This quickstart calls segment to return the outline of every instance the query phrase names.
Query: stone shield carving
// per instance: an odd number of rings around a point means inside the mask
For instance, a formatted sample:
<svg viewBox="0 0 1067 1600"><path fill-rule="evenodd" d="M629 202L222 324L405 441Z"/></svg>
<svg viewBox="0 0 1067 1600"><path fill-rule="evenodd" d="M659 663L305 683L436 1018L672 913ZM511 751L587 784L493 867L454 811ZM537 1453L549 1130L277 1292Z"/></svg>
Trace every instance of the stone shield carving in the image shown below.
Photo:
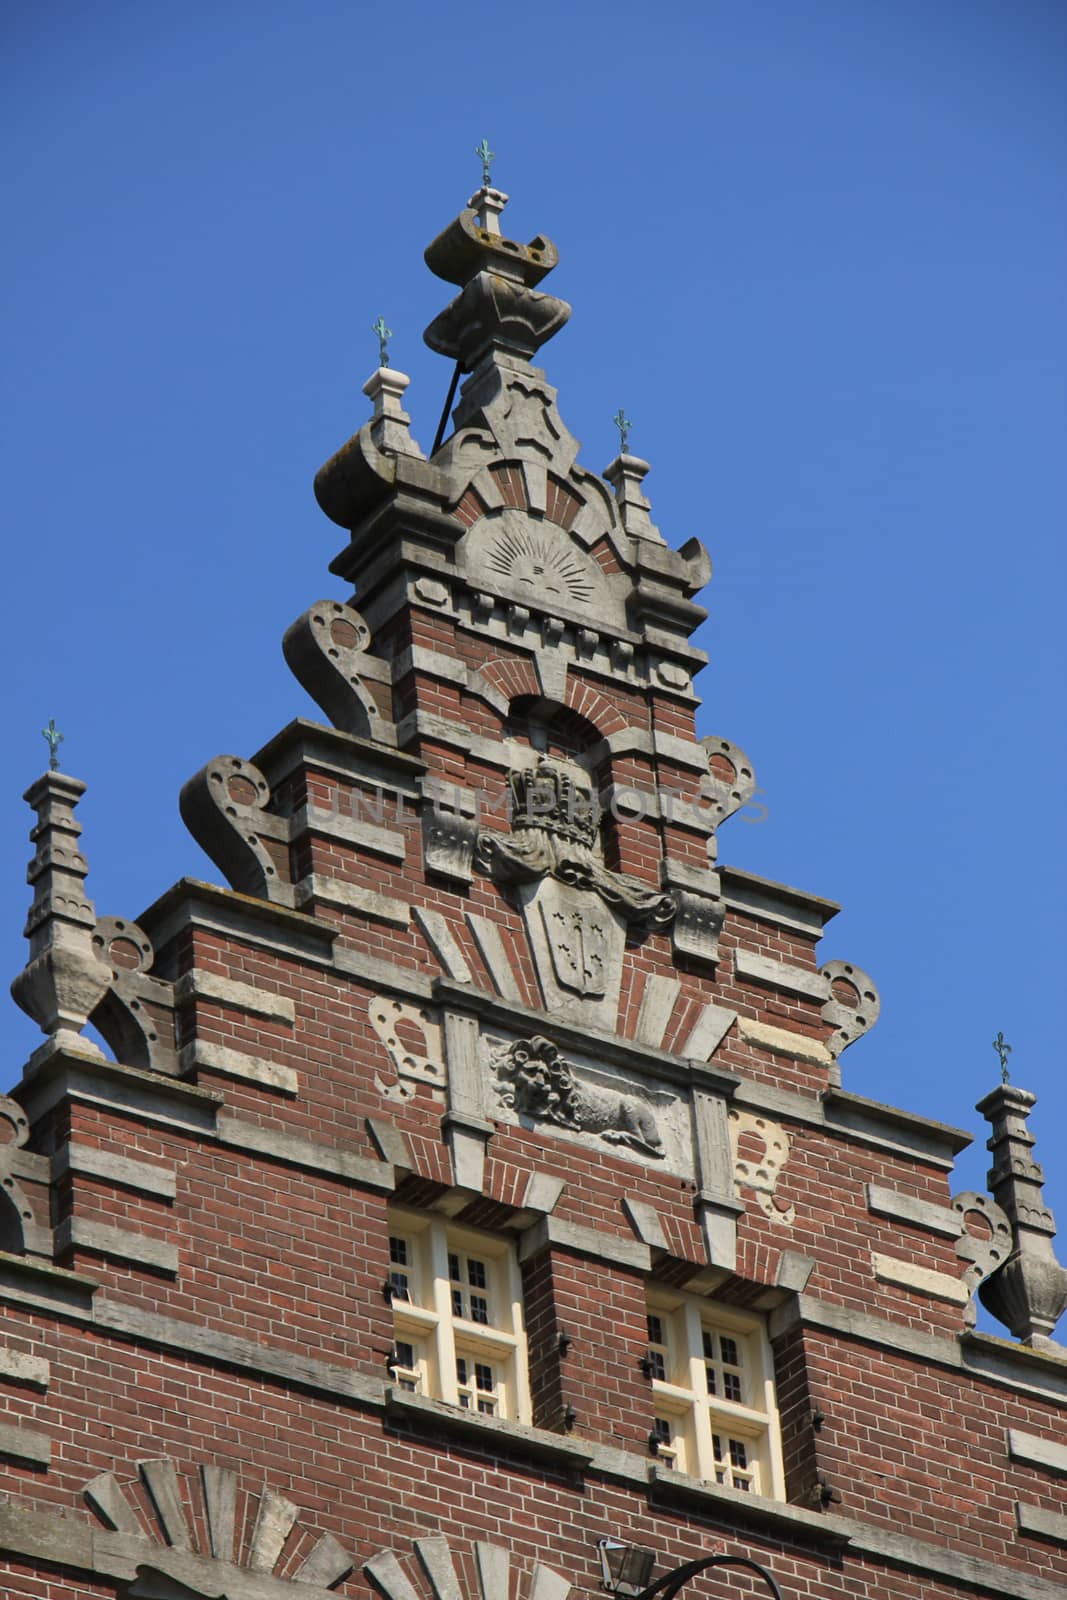
<svg viewBox="0 0 1067 1600"><path fill-rule="evenodd" d="M578 897L564 885L548 880L538 898L537 909L551 959L552 969L559 986L575 994L595 998L604 997L619 944L616 922L606 908L591 908L587 896Z"/></svg>

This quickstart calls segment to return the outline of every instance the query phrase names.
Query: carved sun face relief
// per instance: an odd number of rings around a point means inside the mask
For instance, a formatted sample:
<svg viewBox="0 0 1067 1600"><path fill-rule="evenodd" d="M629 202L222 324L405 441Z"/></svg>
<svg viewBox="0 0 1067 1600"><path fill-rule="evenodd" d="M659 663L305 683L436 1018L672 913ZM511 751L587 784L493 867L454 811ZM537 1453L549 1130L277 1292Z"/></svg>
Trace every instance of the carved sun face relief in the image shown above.
<svg viewBox="0 0 1067 1600"><path fill-rule="evenodd" d="M550 532L536 533L527 527L509 527L505 525L497 539L488 545L485 558L486 570L508 580L520 589L529 588L531 600L539 604L549 602L554 598L580 605L587 603L593 596L594 586L588 571L590 563L571 546Z"/></svg>
<svg viewBox="0 0 1067 1600"><path fill-rule="evenodd" d="M462 544L462 558L470 576L491 585L531 610L551 614L556 611L575 617L590 617L601 625L625 627L625 595L630 581L622 574L607 576L568 531L552 522L510 507L484 515L475 523Z"/></svg>

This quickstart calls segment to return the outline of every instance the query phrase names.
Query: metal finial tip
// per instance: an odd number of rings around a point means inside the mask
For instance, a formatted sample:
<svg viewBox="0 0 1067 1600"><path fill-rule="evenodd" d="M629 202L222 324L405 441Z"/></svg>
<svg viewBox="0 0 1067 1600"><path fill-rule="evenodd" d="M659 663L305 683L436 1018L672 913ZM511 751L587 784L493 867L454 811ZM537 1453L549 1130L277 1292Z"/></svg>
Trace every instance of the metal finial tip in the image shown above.
<svg viewBox="0 0 1067 1600"><path fill-rule="evenodd" d="M58 747L64 740L64 735L56 729L54 719L50 718L46 727L41 730L42 737L46 740L49 747L49 771L59 770Z"/></svg>
<svg viewBox="0 0 1067 1600"><path fill-rule="evenodd" d="M992 1042L992 1047L997 1052L1000 1063L1002 1083L1006 1083L1010 1080L1007 1066L1007 1057L1012 1051L1011 1045L1005 1042L1002 1030L998 1030L998 1034Z"/></svg>
<svg viewBox="0 0 1067 1600"><path fill-rule="evenodd" d="M625 416L623 409L620 407L613 417L612 420L620 435L620 454L626 454L628 445L629 433L633 423Z"/></svg>
<svg viewBox="0 0 1067 1600"><path fill-rule="evenodd" d="M370 329L378 339L379 347L379 367L388 367L388 357L387 342L393 335L392 330L387 327L383 318L380 314Z"/></svg>
<svg viewBox="0 0 1067 1600"><path fill-rule="evenodd" d="M495 157L495 153L490 148L487 140L483 137L479 145L473 151L482 163L482 186L488 188L491 181L490 166Z"/></svg>

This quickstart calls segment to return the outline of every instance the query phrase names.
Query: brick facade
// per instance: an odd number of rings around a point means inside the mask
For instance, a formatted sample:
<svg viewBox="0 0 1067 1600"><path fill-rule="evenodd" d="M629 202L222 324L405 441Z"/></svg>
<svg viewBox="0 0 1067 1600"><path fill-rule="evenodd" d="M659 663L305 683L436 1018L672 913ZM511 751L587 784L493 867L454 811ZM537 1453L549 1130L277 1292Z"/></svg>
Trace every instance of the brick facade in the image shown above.
<svg viewBox="0 0 1067 1600"><path fill-rule="evenodd" d="M0 1294L0 1592L60 1600L270 1600L309 1595L557 1600L600 1592L598 1541L613 1536L655 1553L657 1573L719 1551L764 1564L787 1600L954 1600L977 1594L1050 1600L1067 1586L1067 1357L1050 1332L1067 1285L1051 1253L1019 1090L991 1096L996 1196L954 1196L950 1173L965 1134L848 1092L839 1057L878 1016L871 979L818 949L833 903L718 864L716 832L754 785L743 751L693 732L703 550L664 544L639 488L647 465L624 453L600 480L584 470L533 355L569 310L534 286L556 259L548 241L502 242L497 192L486 189L426 252L431 268L461 291L426 336L468 372L449 438L427 462L399 404L407 379L383 367L367 384L374 417L318 474L319 504L349 535L332 568L356 596L311 606L286 634L286 657L325 715L292 723L252 758L213 760L182 791L183 816L219 868L224 887L182 879L134 922L98 921L82 890L74 779L48 773L27 794L38 815L30 959L15 994L47 1034L7 1105ZM694 1469L705 1404L723 1439L737 1431L764 1463L746 1489ZM703 1351L670 1345L670 1371L650 1363L649 1295L672 1327L705 1330ZM699 1390L721 1328L744 1374L744 1398ZM484 1256L490 1284L484 1326L463 1297L447 1254ZM457 1403L452 1351L494 1376L482 1411ZM1019 1338L976 1333L971 1300L977 1283ZM693 1580L708 1598L767 1591L725 1568ZM523 1334L516 1347L499 1320L506 1281L518 1284ZM394 1235L407 1226L423 1259L400 1288ZM755 1414L760 1360L774 1400L769 1425ZM113 1049L106 1059L79 1030L90 1019ZM652 1437L664 1408L680 1443Z"/></svg>

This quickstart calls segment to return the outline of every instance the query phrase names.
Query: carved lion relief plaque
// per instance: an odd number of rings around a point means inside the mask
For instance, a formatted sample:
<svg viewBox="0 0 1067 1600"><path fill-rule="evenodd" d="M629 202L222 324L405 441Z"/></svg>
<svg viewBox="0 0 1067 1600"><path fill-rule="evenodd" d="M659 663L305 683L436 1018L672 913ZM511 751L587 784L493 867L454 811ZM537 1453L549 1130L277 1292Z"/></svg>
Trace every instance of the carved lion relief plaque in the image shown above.
<svg viewBox="0 0 1067 1600"><path fill-rule="evenodd" d="M483 1058L489 1082L491 1113L501 1120L585 1144L598 1144L682 1176L693 1176L688 1104L672 1090L647 1087L633 1076L599 1066L585 1056L572 1053L566 1059L552 1040L540 1035L522 1039L506 1039L485 1034L482 1039Z"/></svg>

